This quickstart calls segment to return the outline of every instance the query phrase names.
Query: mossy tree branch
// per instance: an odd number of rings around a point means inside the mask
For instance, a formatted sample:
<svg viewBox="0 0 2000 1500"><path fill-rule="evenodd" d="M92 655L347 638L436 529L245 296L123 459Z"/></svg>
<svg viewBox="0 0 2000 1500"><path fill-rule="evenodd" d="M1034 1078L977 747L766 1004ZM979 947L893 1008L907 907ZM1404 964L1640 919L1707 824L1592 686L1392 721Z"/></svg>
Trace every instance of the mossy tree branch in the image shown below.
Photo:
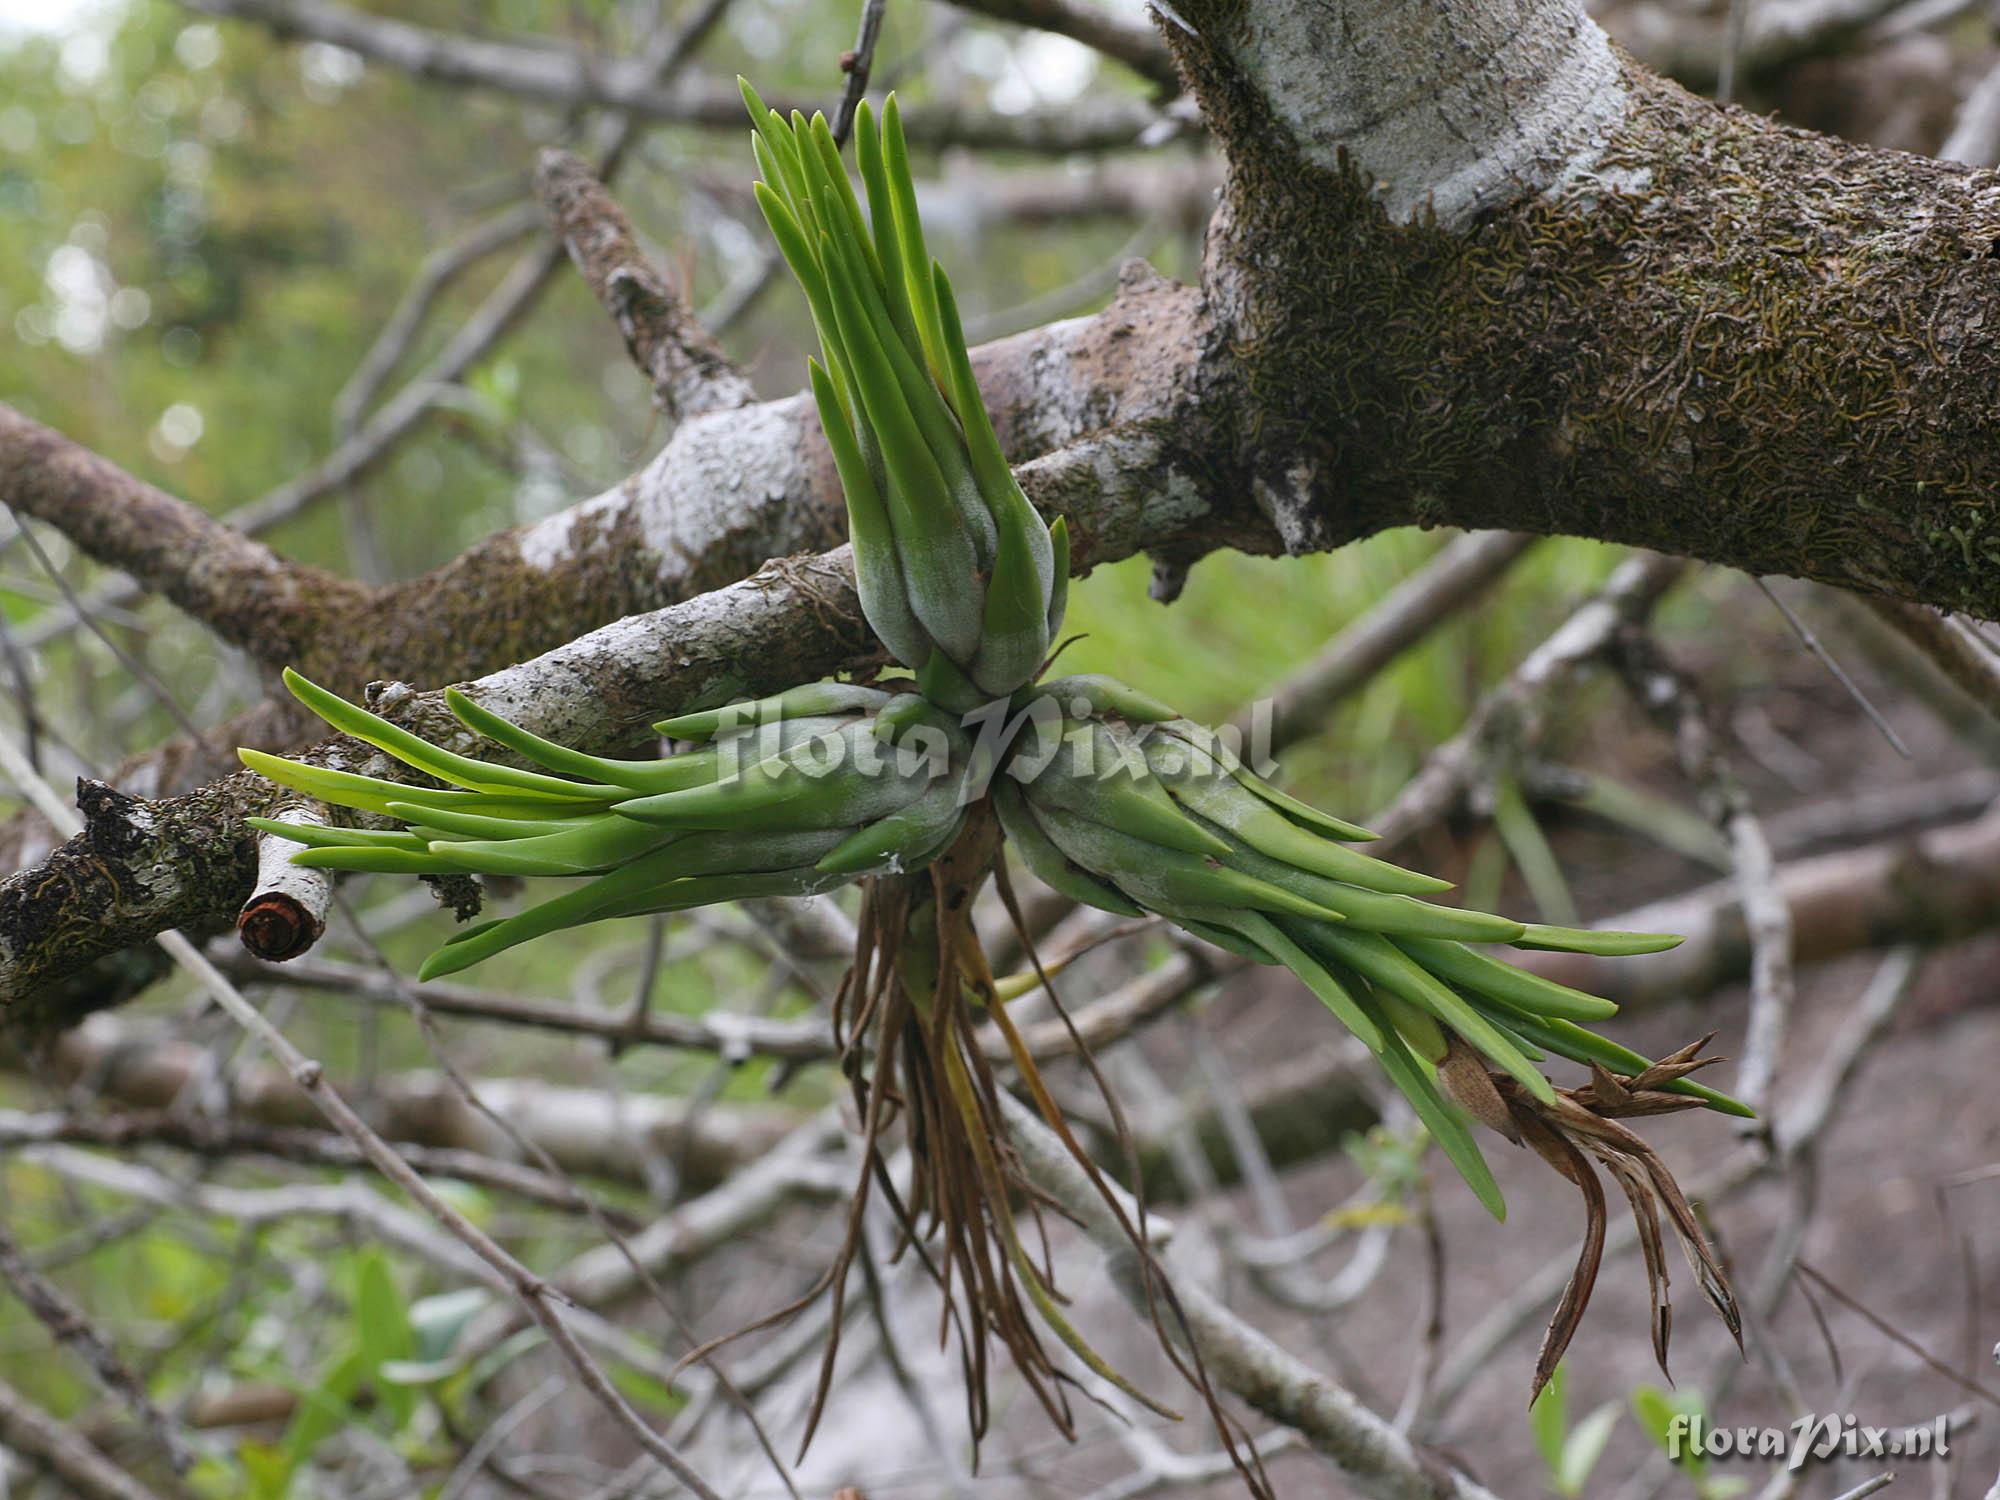
<svg viewBox="0 0 2000 1500"><path fill-rule="evenodd" d="M1164 30L1229 164L1199 291L1132 270L1106 314L1042 329L981 351L980 377L1009 449L1022 471L1038 504L1070 516L1082 561L1146 551L1179 566L1219 546L1310 551L1411 521L1586 535L1990 615L2000 614L2000 351L2000 180L1994 173L1846 145L1702 102L1618 54L1573 0L1185 0ZM804 402L796 398L693 416L641 475L563 515L489 539L430 577L375 592L333 585L319 636L291 658L349 692L372 678L436 686L534 658L578 672L509 706L533 725L590 742L723 681L652 670L573 724L577 683L598 685L604 621L669 607L646 628L680 632L679 600L746 661L744 689L827 670L863 644L834 647L786 573L725 590L772 555L825 549L841 532L837 487ZM72 848L0 885L0 997L38 994L77 965L46 959L44 940L104 899L106 871ZM191 880L181 862L111 886L115 917L71 945L86 956L241 902L244 859L234 852ZM163 805L166 827L247 811L248 789L229 782ZM712 617L723 604L747 610L740 626Z"/></svg>
<svg viewBox="0 0 2000 1500"><path fill-rule="evenodd" d="M0 497L19 495L22 508L63 530L87 555L132 574L273 670L289 664L350 697L376 679L435 686L475 678L543 653L611 621L664 608L749 576L768 558L831 549L845 538L845 506L809 400L795 397L689 415L647 466L610 490L539 522L494 533L433 572L373 589L298 565L0 404ZM1186 480L1167 482L1167 447L1146 434L1178 430L1189 447L1193 432L1173 415L1186 407L1196 295L1190 290L1135 271L1106 312L994 342L973 355L1003 442L1018 461L1057 451L1097 428L1132 434L1118 445L1123 487L1136 494L1156 485L1184 522L1200 508ZM236 744L280 752L312 741L314 721L280 696L195 742L179 741L138 755L111 774L120 789L150 797L190 793L233 770ZM40 820L26 814L0 825L0 871L20 869L42 856L51 842ZM1096 526L1084 496L1079 524Z"/></svg>
<svg viewBox="0 0 2000 1500"><path fill-rule="evenodd" d="M1208 360L1241 391L1237 457L1291 548L1321 548L1408 520L1589 535L1993 615L2000 601L2000 180L1991 172L1845 144L1702 101L1618 54L1573 0L1397 5L1355 0L1202 0L1168 33L1230 163L1224 206L1212 232L1207 287L1217 340Z"/></svg>
<svg viewBox="0 0 2000 1500"><path fill-rule="evenodd" d="M232 924L256 877L256 836L241 819L282 806L288 795L250 772L238 772L185 794L147 802L92 782L79 788L86 829L0 884L0 1018L32 1035L63 1029L94 1010L124 1002L159 974L142 945L169 927L204 935ZM470 682L468 692L485 706L545 737L607 753L629 752L646 742L650 721L679 709L761 694L881 659L854 594L850 553L844 546L830 553L774 559L745 579L660 610L627 616L527 661ZM1215 522L1196 496L1153 492L1144 438L1120 432L1021 466L1019 475L1029 497L1049 512L1070 515L1078 566L1129 555L1148 543L1172 545ZM450 716L440 691L420 692L404 683L379 683L369 699L376 712L430 740L474 755L495 751ZM306 751L305 759L337 768L408 781L411 771L359 742L336 736Z"/></svg>

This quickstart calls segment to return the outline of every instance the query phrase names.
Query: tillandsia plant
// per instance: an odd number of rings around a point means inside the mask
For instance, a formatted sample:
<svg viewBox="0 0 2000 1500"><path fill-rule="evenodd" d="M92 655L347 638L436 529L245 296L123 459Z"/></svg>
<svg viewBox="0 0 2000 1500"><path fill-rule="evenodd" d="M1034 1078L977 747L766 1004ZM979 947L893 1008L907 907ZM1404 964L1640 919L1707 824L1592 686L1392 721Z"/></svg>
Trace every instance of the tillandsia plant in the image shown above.
<svg viewBox="0 0 2000 1500"><path fill-rule="evenodd" d="M1362 853L1370 832L1286 795L1244 763L1223 737L1108 677L1043 677L1062 617L1069 559L1064 523L1047 526L1015 482L978 393L948 277L927 255L895 99L854 119L865 212L825 121L768 111L746 83L764 214L806 294L822 348L810 379L846 495L861 607L887 652L913 675L808 683L763 700L679 715L653 727L685 748L653 759L609 759L542 739L449 689L450 710L507 761L442 749L289 673L291 689L335 728L386 751L435 786L335 771L242 751L249 767L348 815L338 827L252 819L266 833L303 843L299 865L428 876L567 875L583 882L514 916L464 930L425 961L422 978L452 973L537 936L609 918L861 884L860 940L833 1014L868 1149L844 1248L818 1289L840 1298L872 1187L882 1192L941 1287L957 1329L975 1438L983 1430L990 1341L998 1339L1062 1430L1072 1430L1063 1374L1039 1341L1038 1322L1101 1376L1143 1400L1069 1325L1047 1266L1030 1253L1018 1219L1044 1200L1020 1178L982 1036L997 1031L1026 1093L1127 1225L1161 1331L1178 1313L1143 1236L1070 1132L1006 1009L1009 998L1051 980L1020 920L1002 848L1061 896L1126 917L1155 917L1258 962L1289 968L1372 1054L1472 1189L1497 1218L1505 1207L1471 1126L1530 1147L1580 1190L1591 1218L1581 1259L1537 1360L1537 1392L1574 1334L1595 1278L1606 1209L1593 1161L1610 1171L1631 1202L1652 1287L1654 1350L1665 1365L1669 1321L1660 1211L1733 1334L1740 1325L1727 1282L1671 1172L1621 1119L1701 1107L1744 1116L1744 1106L1688 1076L1711 1062L1696 1044L1654 1062L1588 1029L1617 1007L1496 958L1493 946L1638 956L1674 945L1675 937L1543 926L1431 902L1448 884ZM1022 935L1032 971L1006 980L993 976L970 918L974 897L991 877ZM1186 1363L1165 1343L1232 1444L1236 1440L1197 1359ZM1587 1065L1585 1086L1557 1090L1539 1067L1550 1054ZM880 1143L898 1121L913 1164L899 1190Z"/></svg>

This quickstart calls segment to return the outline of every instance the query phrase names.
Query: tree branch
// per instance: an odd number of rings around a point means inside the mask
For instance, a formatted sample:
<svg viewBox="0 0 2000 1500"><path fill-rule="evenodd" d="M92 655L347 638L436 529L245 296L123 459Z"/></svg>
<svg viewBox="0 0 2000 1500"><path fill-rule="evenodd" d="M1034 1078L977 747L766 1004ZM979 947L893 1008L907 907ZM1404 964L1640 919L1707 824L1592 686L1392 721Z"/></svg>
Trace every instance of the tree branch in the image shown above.
<svg viewBox="0 0 2000 1500"><path fill-rule="evenodd" d="M238 530L141 481L4 403L0 403L0 502L56 527L94 560L125 571L146 588L161 594L224 640L264 662L281 662L301 656L324 618L364 596L366 589L317 569L287 561Z"/></svg>
<svg viewBox="0 0 2000 1500"><path fill-rule="evenodd" d="M959 8L1022 26L1065 36L1120 62L1172 95L1180 90L1182 84L1170 53L1150 26L1119 17L1096 6L1064 0L950 0Z"/></svg>
<svg viewBox="0 0 2000 1500"><path fill-rule="evenodd" d="M489 89L556 103L614 109L650 121L737 132L747 127L743 102L735 88L694 79L664 85L653 82L634 62L571 50L550 37L530 44L495 41L432 30L319 0L187 0L193 10L259 23L277 35L330 43L436 83ZM1137 102L1098 98L1082 108L1003 115L969 106L940 103L915 106L903 116L910 140L924 145L1059 154L1134 149L1161 116ZM815 101L771 98L773 108L813 110Z"/></svg>
<svg viewBox="0 0 2000 1500"><path fill-rule="evenodd" d="M1206 287L1218 332L1207 365L1242 382L1240 455L1289 548L1325 547L1399 520L1583 534L1990 615L2000 614L2000 351L1988 330L2000 324L2000 181L1991 172L1850 145L1700 100L1619 55L1575 0L1500 0L1416 10L1394 25L1358 1L1190 0L1169 36L1230 165L1224 207L1211 237Z"/></svg>
<svg viewBox="0 0 2000 1500"><path fill-rule="evenodd" d="M610 621L663 608L750 575L768 558L835 547L845 535L845 506L809 399L794 397L688 418L644 469L605 493L537 523L495 533L432 573L374 590L339 582L330 594L299 597L295 649L272 657L350 696L377 679L431 686L469 679L545 652ZM1103 313L999 341L973 353L1001 439L1016 461L1053 453L1101 426L1098 453L1116 453L1125 511L1142 510L1164 529L1130 526L1097 542L1096 560L1113 560L1154 542L1189 547L1203 492L1195 488L1202 424L1183 385L1199 315L1195 293L1136 267L1123 279L1118 298ZM315 722L287 701L266 704L197 742L182 740L127 761L111 778L117 786L148 796L187 794L234 769L228 750L239 743L279 753L308 742ZM51 841L41 820L25 815L0 826L0 870L18 869L45 853ZM57 437L62 462L86 461L105 481L93 507L116 518L119 495L144 485ZM1078 507L1073 527L1093 526L1095 476L1071 463L1055 467ZM234 534L193 508L172 501L203 531L204 546L229 547ZM36 448L10 449L0 429L0 458L32 474ZM1239 518L1216 536L1256 546L1254 518Z"/></svg>
<svg viewBox="0 0 2000 1500"><path fill-rule="evenodd" d="M983 350L979 375L1014 456L1056 452L1020 471L1036 502L1071 519L1081 561L1147 551L1176 566L1224 544L1305 551L1413 520L1590 534L1992 614L2000 613L2000 348L1981 330L2000 325L2000 281L1986 269L2000 234L2000 191L1992 174L1847 146L1702 103L1621 59L1571 0L1483 0L1392 27L1334 27L1329 58L1294 0L1190 1L1170 35L1228 156L1229 179L1200 294L1133 269L1110 311ZM377 678L437 684L549 653L499 691L535 726L581 742L614 738L697 694L782 686L865 653L840 563L781 569L684 613L641 614L743 575L770 554L826 546L840 534L841 505L806 402L797 398L692 417L641 476L560 517L491 539L428 579L374 596L320 636L336 685ZM25 996L171 920L202 927L243 894L245 854L232 823L262 793L242 778L155 809L115 809L98 846L75 845L0 887L0 995ZM606 618L643 618L550 650ZM431 703L411 710L429 728L456 733ZM692 646L680 672L661 640ZM107 922L69 921L96 902ZM317 0L283 13L324 17Z"/></svg>
<svg viewBox="0 0 2000 1500"><path fill-rule="evenodd" d="M670 419L745 406L755 400L751 385L694 317L682 294L667 281L636 243L629 219L586 165L568 151L550 150L543 152L537 168L537 188L572 261L617 326L637 367L650 378L661 407Z"/></svg>
<svg viewBox="0 0 2000 1500"><path fill-rule="evenodd" d="M10 1385L0 1381L0 1448L10 1449L43 1466L75 1494L89 1500L157 1500L155 1492L142 1485L89 1442L24 1397Z"/></svg>
<svg viewBox="0 0 2000 1500"><path fill-rule="evenodd" d="M1239 1318L1191 1278L1175 1278L1173 1290L1211 1378L1272 1419L1299 1431L1314 1448L1335 1461L1358 1490L1379 1500L1493 1500L1487 1491L1440 1456L1424 1451L1335 1382L1306 1365ZM1130 1242L1092 1183L1039 1118L1004 1091L999 1096L1016 1152L1029 1176L1060 1205L1104 1255L1122 1294L1143 1314L1150 1306ZM1156 1217L1148 1217L1148 1230L1158 1242L1171 1231ZM1120 1193L1127 1219L1135 1217L1135 1206Z"/></svg>
<svg viewBox="0 0 2000 1500"><path fill-rule="evenodd" d="M1781 864L1776 870L1774 895L1791 911L1794 959L1801 965L1899 943L1944 944L2000 925L2000 814L1989 814L1969 822ZM1605 919L1607 928L1683 933L1683 945L1638 963L1547 953L1518 954L1516 962L1578 987L1631 1005L1701 995L1748 975L1753 949L1736 880L1730 879Z"/></svg>
<svg viewBox="0 0 2000 1500"><path fill-rule="evenodd" d="M1274 754L1319 732L1331 711L1396 658L1452 616L1474 604L1509 571L1537 539L1522 533L1480 532L1456 538L1396 585L1377 605L1339 634L1319 656L1287 676L1268 696L1273 726L1271 749ZM1250 726L1241 714L1234 722L1247 733Z"/></svg>

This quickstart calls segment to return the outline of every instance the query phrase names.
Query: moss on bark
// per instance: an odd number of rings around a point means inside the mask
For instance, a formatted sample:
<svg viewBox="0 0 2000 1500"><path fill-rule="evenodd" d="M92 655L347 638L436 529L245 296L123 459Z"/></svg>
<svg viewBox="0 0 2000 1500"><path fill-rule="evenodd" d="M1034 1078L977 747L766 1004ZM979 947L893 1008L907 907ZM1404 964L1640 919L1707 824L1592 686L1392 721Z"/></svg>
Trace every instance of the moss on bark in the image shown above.
<svg viewBox="0 0 2000 1500"><path fill-rule="evenodd" d="M2000 613L2000 351L2000 179L1990 172L1848 145L1706 102L1626 61L1624 121L1587 172L1451 233L1432 222L1392 223L1359 172L1310 165L1229 56L1230 6L1203 15L1203 39L1173 36L1231 161L1226 203L1212 234L1209 291L1244 398L1236 437L1264 505L1292 550L1310 550L1408 521L1582 534L1987 613Z"/></svg>

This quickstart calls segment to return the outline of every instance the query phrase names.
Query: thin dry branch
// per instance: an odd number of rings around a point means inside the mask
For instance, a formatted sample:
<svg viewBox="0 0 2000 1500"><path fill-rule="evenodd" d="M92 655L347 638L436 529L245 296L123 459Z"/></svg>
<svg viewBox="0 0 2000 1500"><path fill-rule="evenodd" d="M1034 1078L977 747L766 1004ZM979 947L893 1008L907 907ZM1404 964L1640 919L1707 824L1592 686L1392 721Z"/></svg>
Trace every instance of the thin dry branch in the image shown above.
<svg viewBox="0 0 2000 1500"><path fill-rule="evenodd" d="M1778 865L1771 888L1791 914L1794 961L1801 965L1901 943L1942 944L1990 930L2000 922L2000 812L1963 822ZM1521 965L1630 1005L1701 995L1748 975L1753 948L1737 882L1732 878L1604 919L1607 927L1685 934L1683 945L1638 963L1544 953L1519 955Z"/></svg>
<svg viewBox="0 0 2000 1500"><path fill-rule="evenodd" d="M144 1486L74 1430L22 1396L15 1388L0 1380L0 1448L10 1449L45 1469L83 1500L159 1500L159 1495Z"/></svg>
<svg viewBox="0 0 2000 1500"><path fill-rule="evenodd" d="M1440 1455L1423 1450L1334 1381L1300 1361L1240 1319L1192 1278L1175 1278L1174 1291L1210 1378L1273 1420L1298 1430L1315 1449L1333 1460L1356 1489L1379 1500L1490 1500L1488 1491ZM1000 1098L1015 1149L1029 1177L1071 1217L1104 1255L1107 1266L1128 1301L1143 1312L1149 1306L1128 1235L1065 1148L1030 1109L1003 1092ZM1146 1220L1155 1243L1164 1243L1172 1228L1153 1215ZM1113 1188L1128 1215L1135 1211L1130 1201Z"/></svg>
<svg viewBox="0 0 2000 1500"><path fill-rule="evenodd" d="M601 1088L570 1086L529 1078L479 1080L479 1091L566 1172L619 1181L644 1183L644 1158L651 1153L679 1160L686 1184L698 1190L723 1180L769 1150L796 1124L796 1112L780 1106L696 1101L653 1095L617 1102ZM206 1068L207 1052L201 1047L102 1017L61 1037L39 1064L41 1077L68 1086L82 1085L119 1113L169 1111ZM381 1076L367 1092L352 1088L372 1129L390 1140L517 1165L518 1154L499 1132L463 1101L440 1073L426 1070ZM279 1069L245 1063L233 1075L227 1124L246 1149L283 1149L287 1133L316 1123L315 1112ZM188 1149L201 1150L201 1132L191 1125L184 1139ZM29 1064L12 1058L16 1071Z"/></svg>
<svg viewBox="0 0 2000 1500"><path fill-rule="evenodd" d="M1182 84L1169 51L1151 27L1113 14L1099 6L1072 0L950 0L959 8L1025 27L1063 35L1120 62L1170 94L1179 92Z"/></svg>
<svg viewBox="0 0 2000 1500"><path fill-rule="evenodd" d="M2000 645L1967 620L1947 615L1930 606L1902 600L1862 595L1859 602L1933 663L1945 677L1994 718L2000 719Z"/></svg>
<svg viewBox="0 0 2000 1500"><path fill-rule="evenodd" d="M1470 606L1503 577L1538 538L1519 532L1473 532L1450 541L1336 638L1314 660L1285 678L1269 695L1274 726L1271 747L1274 754L1319 731L1331 710L1452 616ZM1236 723L1247 731L1248 726L1240 715Z"/></svg>
<svg viewBox="0 0 2000 1500"><path fill-rule="evenodd" d="M735 88L703 79L657 84L631 61L577 51L545 37L532 43L493 41L417 26L319 0L189 0L193 9L256 23L278 35L330 43L436 83L488 89L565 105L614 109L644 120L736 132L746 124L742 102ZM930 104L912 108L904 117L910 140L927 145L1059 154L1134 149L1159 118L1155 111L1135 103L1106 99L1081 108L1003 115L968 105ZM773 98L769 102L782 110L817 108L822 101Z"/></svg>
<svg viewBox="0 0 2000 1500"><path fill-rule="evenodd" d="M331 494L349 495L349 530L369 549L373 541L355 485L376 469L449 395L466 373L534 309L563 257L560 243L549 237L525 250L432 359L388 401L362 421L360 412L395 356L398 342L414 339L429 299L423 288L452 275L453 263L427 260L416 285L339 398L334 450L313 467L209 523L253 536L285 522ZM258 656L268 664L312 660L321 641L338 640L351 652L367 622L392 614L403 595L383 595L349 580L335 580L346 597L303 587L314 575L294 568L291 575L303 594L295 641L288 650ZM657 85L684 65L718 20L728 0L708 0L682 28L660 32L643 55L626 63L635 76ZM147 588L169 593L160 582L135 574L103 585L74 609L45 611L22 635L28 645L40 644L109 607L129 603ZM636 131L629 116L614 115L601 122L590 147L597 174L607 178L615 171ZM182 758L202 780L217 772L199 756ZM125 561L74 539L99 560L124 568ZM476 232L469 248L479 250L485 242ZM213 629L214 621L191 610Z"/></svg>
<svg viewBox="0 0 2000 1500"><path fill-rule="evenodd" d="M346 1138L329 1131L165 1110L76 1113L0 1111L0 1147L12 1150L41 1145L73 1145L127 1151L149 1144L168 1147L210 1160L260 1158L322 1168L367 1169L368 1163ZM574 1184L541 1171L473 1149L428 1145L397 1139L397 1149L423 1174L459 1180L509 1194L521 1200L566 1213L583 1213L585 1206ZM620 1228L635 1227L622 1214Z"/></svg>
<svg viewBox="0 0 2000 1500"><path fill-rule="evenodd" d="M1697 686L1667 658L1653 638L1635 625L1620 633L1614 657L1630 692L1673 741L1683 773L1693 782L1709 815L1727 834L1750 953L1751 1006L1735 1092L1761 1116L1770 1100L1795 995L1793 922L1765 831L1719 745Z"/></svg>
<svg viewBox="0 0 2000 1500"><path fill-rule="evenodd" d="M1579 671L1603 656L1625 625L1645 618L1657 602L1687 571L1686 561L1643 552L1623 561L1601 591L1579 607L1557 631L1526 657L1510 676L1482 699L1457 735L1433 751L1391 804L1369 821L1388 846L1449 813L1458 800L1538 740L1550 712L1552 696L1570 684Z"/></svg>
<svg viewBox="0 0 2000 1500"><path fill-rule="evenodd" d="M350 605L367 590L323 571L287 561L237 529L137 479L55 431L0 402L0 502L54 526L95 560L123 570L146 589L162 594L225 641L266 662L282 662L301 655L331 610Z"/></svg>
<svg viewBox="0 0 2000 1500"><path fill-rule="evenodd" d="M717 1010L697 1016L650 1012L640 1017L581 1008L572 1002L540 999L443 981L411 985L412 991L437 1015L599 1039L625 1047L654 1046L714 1053L732 1063L760 1056L793 1064L833 1060L840 1052L823 1019L781 1020ZM1244 967L1241 959L1189 946L1179 948L1163 962L1075 1009L1069 1026L1054 1018L1023 1027L1023 1042L1038 1061L1073 1055L1078 1037L1094 1051L1120 1040L1214 980ZM309 957L278 964L247 957L222 961L225 970L238 980L320 990L378 1005L402 1005L404 984L380 969ZM998 1063L1009 1057L1003 1041L996 1036L987 1042L988 1055Z"/></svg>
<svg viewBox="0 0 2000 1500"><path fill-rule="evenodd" d="M754 390L695 317L685 298L637 244L629 219L585 163L569 152L551 149L541 155L536 174L537 187L551 220L575 266L616 324L636 365L649 377L661 408L671 420L751 404Z"/></svg>
<svg viewBox="0 0 2000 1500"><path fill-rule="evenodd" d="M166 1455L175 1473L184 1475L193 1465L193 1456L177 1423L154 1403L142 1382L111 1340L76 1303L38 1271L4 1225L0 1223L0 1282L4 1282L58 1344L69 1349L92 1373L100 1385L133 1412Z"/></svg>
<svg viewBox="0 0 2000 1500"><path fill-rule="evenodd" d="M482 260L541 228L544 218L534 203L523 202L503 211L427 255L373 343L332 404L334 429L344 440L355 434L383 385L413 347L438 299L465 271Z"/></svg>

